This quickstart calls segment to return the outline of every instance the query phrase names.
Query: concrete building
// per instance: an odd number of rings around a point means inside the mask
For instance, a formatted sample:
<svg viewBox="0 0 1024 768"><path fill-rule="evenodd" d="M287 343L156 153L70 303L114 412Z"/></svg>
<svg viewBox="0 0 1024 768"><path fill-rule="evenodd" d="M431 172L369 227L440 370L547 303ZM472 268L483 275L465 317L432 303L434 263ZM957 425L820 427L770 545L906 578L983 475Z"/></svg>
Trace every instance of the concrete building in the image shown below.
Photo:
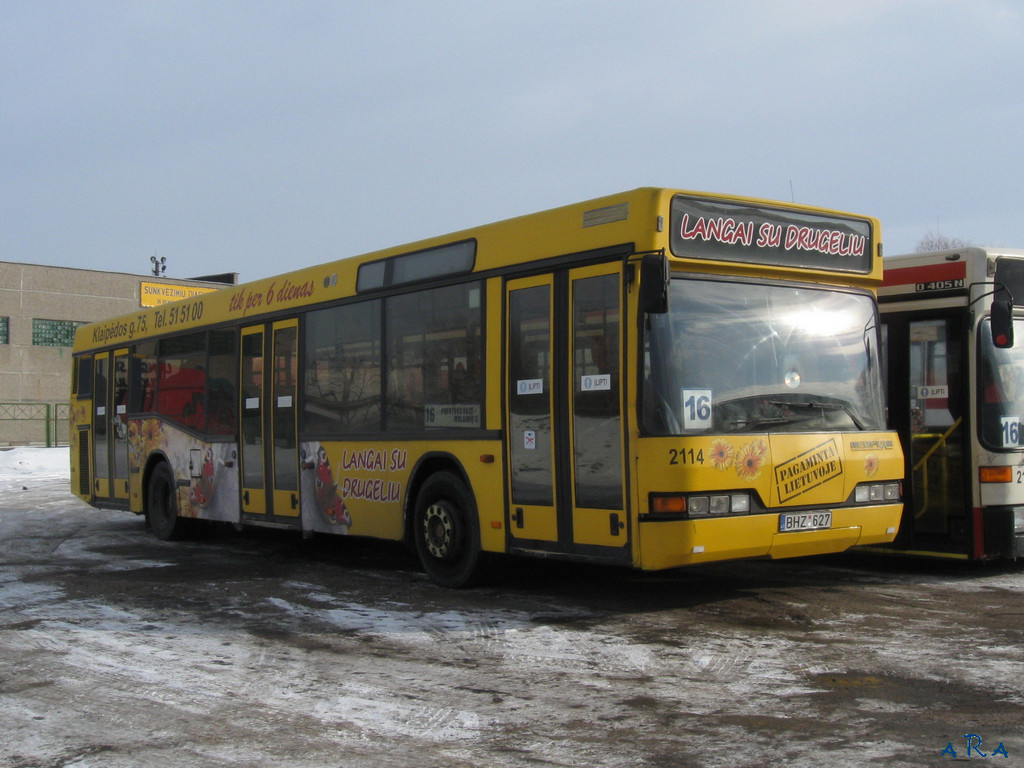
<svg viewBox="0 0 1024 768"><path fill-rule="evenodd" d="M71 374L71 349L76 326L139 309L238 283L237 272L183 280L160 277L6 262L0 262L0 445L23 443L49 442L38 421L47 406L67 405L69 397Z"/></svg>

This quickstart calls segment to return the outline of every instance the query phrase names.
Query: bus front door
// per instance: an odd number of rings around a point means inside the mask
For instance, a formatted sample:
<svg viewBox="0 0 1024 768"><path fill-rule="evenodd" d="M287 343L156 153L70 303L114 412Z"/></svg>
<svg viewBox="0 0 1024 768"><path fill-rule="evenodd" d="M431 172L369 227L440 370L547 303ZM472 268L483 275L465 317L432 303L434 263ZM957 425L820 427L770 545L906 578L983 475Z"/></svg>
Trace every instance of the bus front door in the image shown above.
<svg viewBox="0 0 1024 768"><path fill-rule="evenodd" d="M127 409L128 401L128 349L118 349L111 353L97 354L94 359L93 406L93 457L94 479L93 491L97 501L105 500L119 506L126 502L129 496L128 437Z"/></svg>
<svg viewBox="0 0 1024 768"><path fill-rule="evenodd" d="M898 393L890 391L889 405L890 425L898 431L907 449L908 473L903 519L896 543L906 549L966 556L970 551L972 536L970 499L966 464L969 449L964 413L967 404L967 375L962 373L963 332L958 315L932 314L890 317L885 324L890 383L901 382L906 389Z"/></svg>
<svg viewBox="0 0 1024 768"><path fill-rule="evenodd" d="M630 534L624 502L621 311L622 289L621 264L615 263L514 280L507 283L507 431L510 549L569 553L601 560L628 559Z"/></svg>
<svg viewBox="0 0 1024 768"><path fill-rule="evenodd" d="M596 552L617 559L628 557L630 533L624 503L624 443L621 376L622 366L621 319L622 284L619 263L611 265L573 270L569 276L569 368L572 376L568 383L570 431L564 448L570 469L573 543L580 553Z"/></svg>
<svg viewBox="0 0 1024 768"><path fill-rule="evenodd" d="M297 375L297 320L287 320L265 325L251 326L242 330L240 405L241 420L240 453L242 472L242 517L247 522L272 522L290 527L299 525L298 464L295 402Z"/></svg>

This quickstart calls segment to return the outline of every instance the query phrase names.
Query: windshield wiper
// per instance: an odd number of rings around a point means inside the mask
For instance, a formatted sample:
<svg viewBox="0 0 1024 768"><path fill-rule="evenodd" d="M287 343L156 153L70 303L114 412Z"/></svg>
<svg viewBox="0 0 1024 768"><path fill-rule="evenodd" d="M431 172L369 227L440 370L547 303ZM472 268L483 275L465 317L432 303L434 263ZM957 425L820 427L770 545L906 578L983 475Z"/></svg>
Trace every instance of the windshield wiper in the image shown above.
<svg viewBox="0 0 1024 768"><path fill-rule="evenodd" d="M849 406L848 404L842 402L809 400L801 401L797 400L793 401L785 400L769 400L768 403L775 406L781 407L804 408L823 411L828 410L845 412L850 418L858 429L863 430L867 428L865 424Z"/></svg>
<svg viewBox="0 0 1024 768"><path fill-rule="evenodd" d="M798 423L810 420L813 417L778 416L780 415L772 416L755 417L747 419L736 419L729 422L732 426L738 427L755 428L768 425L774 425Z"/></svg>

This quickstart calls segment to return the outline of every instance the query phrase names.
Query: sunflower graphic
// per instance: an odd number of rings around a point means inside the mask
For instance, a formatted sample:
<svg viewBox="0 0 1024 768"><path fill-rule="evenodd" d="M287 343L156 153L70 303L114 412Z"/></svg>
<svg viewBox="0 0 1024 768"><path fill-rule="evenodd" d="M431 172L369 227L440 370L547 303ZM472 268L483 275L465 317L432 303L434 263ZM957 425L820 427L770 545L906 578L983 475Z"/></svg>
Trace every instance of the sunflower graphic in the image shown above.
<svg viewBox="0 0 1024 768"><path fill-rule="evenodd" d="M732 444L725 440L721 439L717 439L712 442L710 453L710 459L713 467L718 470L726 470L732 466L735 458L735 450Z"/></svg>
<svg viewBox="0 0 1024 768"><path fill-rule="evenodd" d="M162 447L164 436L162 424L158 419L151 418L145 420L142 425L141 436L145 452L149 452L155 449Z"/></svg>
<svg viewBox="0 0 1024 768"><path fill-rule="evenodd" d="M84 424L89 420L90 414L90 408L84 404L80 403L75 405L72 416L74 424Z"/></svg>
<svg viewBox="0 0 1024 768"><path fill-rule="evenodd" d="M865 459L864 464L864 472L867 477L872 477L876 475L879 469L879 460L877 456L873 454L869 454Z"/></svg>
<svg viewBox="0 0 1024 768"><path fill-rule="evenodd" d="M131 420L128 424L128 433L127 437L129 450L130 451L134 461L139 462L142 460L142 447L140 437L140 422Z"/></svg>
<svg viewBox="0 0 1024 768"><path fill-rule="evenodd" d="M756 440L741 447L737 453L734 462L738 476L745 480L753 480L759 477L767 456L767 448L763 441Z"/></svg>

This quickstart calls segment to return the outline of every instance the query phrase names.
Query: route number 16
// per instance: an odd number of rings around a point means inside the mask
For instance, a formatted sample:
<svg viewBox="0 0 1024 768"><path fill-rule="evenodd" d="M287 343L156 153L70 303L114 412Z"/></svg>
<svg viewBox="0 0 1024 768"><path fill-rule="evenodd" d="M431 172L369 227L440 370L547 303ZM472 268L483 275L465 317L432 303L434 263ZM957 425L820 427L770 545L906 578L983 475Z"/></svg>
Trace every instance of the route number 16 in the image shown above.
<svg viewBox="0 0 1024 768"><path fill-rule="evenodd" d="M1015 415L1010 417L1001 417L1002 447L1018 447L1020 444L1020 418Z"/></svg>
<svg viewBox="0 0 1024 768"><path fill-rule="evenodd" d="M683 413L683 423L684 429L710 429L712 425L712 407L713 395L712 390L682 389Z"/></svg>

